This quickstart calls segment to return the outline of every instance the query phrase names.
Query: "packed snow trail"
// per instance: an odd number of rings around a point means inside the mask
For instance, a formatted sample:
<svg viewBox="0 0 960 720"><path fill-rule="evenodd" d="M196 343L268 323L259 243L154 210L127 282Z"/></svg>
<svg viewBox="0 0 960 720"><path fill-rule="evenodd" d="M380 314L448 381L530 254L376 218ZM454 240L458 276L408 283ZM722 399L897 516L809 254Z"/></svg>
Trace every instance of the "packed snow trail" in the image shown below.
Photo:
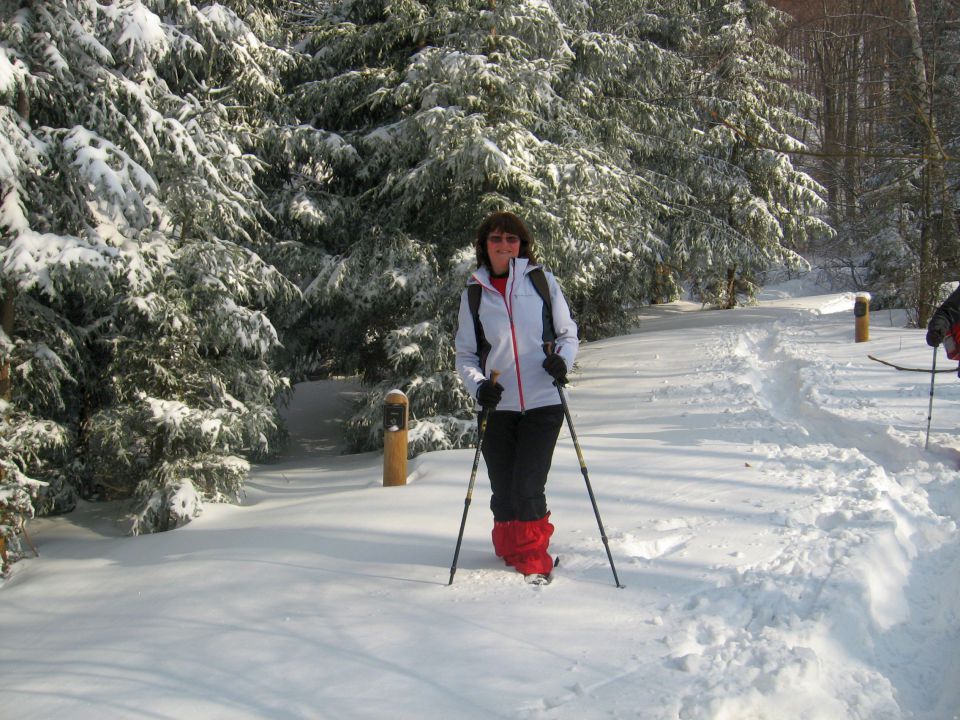
<svg viewBox="0 0 960 720"><path fill-rule="evenodd" d="M853 344L852 296L791 299L726 312L692 312L682 303L645 309L636 333L584 345L567 397L623 589L616 590L569 433L562 433L547 490L556 530L550 550L563 558L549 587L535 592L492 555L485 483L479 478L453 585L447 583L473 450L428 453L411 460L408 486L381 488L381 455L335 456L323 383L301 387L289 414L297 453L285 462L256 468L243 507L211 506L185 529L149 537L119 538L96 506L31 525L42 558L23 561L0 591L0 701L23 717L92 720L139 718L509 718L683 720L954 720L960 713L960 471L960 381L939 375L929 453L924 450L930 375L898 372L867 359L867 352L915 367L930 363L922 331L877 325L868 344Z"/></svg>
<svg viewBox="0 0 960 720"><path fill-rule="evenodd" d="M919 433L921 417L915 411L903 422L903 406L880 403L872 393L865 394L844 371L850 363L807 350L823 343L823 325L800 312L765 326L699 332L700 341L687 350L705 360L679 391L666 379L662 391L649 394L651 404L681 394L693 413L720 411L726 417L715 426L732 440L753 438L752 451L761 457L747 466L756 467L764 485L799 495L769 514L766 533L778 535L774 554L736 567L680 607L670 607L671 621L658 620L681 631L663 638L672 666L697 678L663 717L703 718L780 717L787 706L791 717L849 718L953 717L960 707L955 685L959 675L955 582L938 592L919 591L920 605L911 607L910 572L925 580L934 578L926 564L957 574L955 513L944 519L928 507L925 494L914 492L930 479ZM644 543L633 534L620 537L621 550L648 559L678 551L703 557L691 544L705 522L680 517L654 527L663 530ZM926 663L891 661L873 649L878 645L889 651L892 647L930 648ZM937 474L954 483L955 470L941 467ZM932 678L930 670L938 667L948 672ZM910 387L908 397L918 397L917 387ZM951 552L937 553L949 540ZM743 501L760 509L767 503ZM926 616L933 621L910 622Z"/></svg>

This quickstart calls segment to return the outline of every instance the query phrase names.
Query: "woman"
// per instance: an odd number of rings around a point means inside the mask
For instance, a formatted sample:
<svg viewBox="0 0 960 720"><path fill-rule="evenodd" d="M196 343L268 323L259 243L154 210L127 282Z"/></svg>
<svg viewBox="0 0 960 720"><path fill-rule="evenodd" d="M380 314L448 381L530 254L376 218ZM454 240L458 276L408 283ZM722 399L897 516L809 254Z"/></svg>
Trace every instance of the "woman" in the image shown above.
<svg viewBox="0 0 960 720"><path fill-rule="evenodd" d="M553 275L545 272L536 263L533 240L521 219L508 211L489 215L478 228L475 246L478 266L461 298L456 346L457 370L468 391L488 415L482 450L492 488L491 509L494 517L493 544L497 556L531 579L548 579L554 564L547 547L553 531L545 495L546 481L564 415L555 381L562 385L579 349L577 330L566 301ZM469 299L471 284L480 286L476 323ZM549 306L543 302L533 279L539 273L550 296ZM551 342L545 341L545 326L552 321ZM489 378L493 372L500 373L498 383Z"/></svg>

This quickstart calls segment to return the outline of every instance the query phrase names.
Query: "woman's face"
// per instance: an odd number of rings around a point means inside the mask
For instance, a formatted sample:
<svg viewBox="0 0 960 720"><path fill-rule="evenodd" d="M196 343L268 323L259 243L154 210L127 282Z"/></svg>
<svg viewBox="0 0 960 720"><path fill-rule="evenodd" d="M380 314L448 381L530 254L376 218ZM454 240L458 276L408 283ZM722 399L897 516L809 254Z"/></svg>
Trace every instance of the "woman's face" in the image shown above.
<svg viewBox="0 0 960 720"><path fill-rule="evenodd" d="M491 268L494 275L502 275L508 271L510 259L518 257L520 252L520 239L517 235L498 229L494 229L487 236L487 253L490 260Z"/></svg>

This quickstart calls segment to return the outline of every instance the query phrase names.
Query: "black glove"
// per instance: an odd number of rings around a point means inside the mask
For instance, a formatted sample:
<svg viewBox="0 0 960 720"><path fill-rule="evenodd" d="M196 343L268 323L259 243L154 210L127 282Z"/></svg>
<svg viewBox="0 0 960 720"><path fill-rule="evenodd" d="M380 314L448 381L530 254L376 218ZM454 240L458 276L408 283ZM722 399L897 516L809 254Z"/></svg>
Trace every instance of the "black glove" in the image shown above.
<svg viewBox="0 0 960 720"><path fill-rule="evenodd" d="M926 343L932 347L936 347L940 345L946 335L949 331L949 326L941 317L936 317L929 322L928 329L926 336Z"/></svg>
<svg viewBox="0 0 960 720"><path fill-rule="evenodd" d="M483 408L489 410L495 409L501 399L504 390L503 386L488 379L483 381L478 387L476 395L478 401Z"/></svg>
<svg viewBox="0 0 960 720"><path fill-rule="evenodd" d="M555 381L562 385L567 385L567 367L563 358L558 353L552 353L545 358L542 365L545 370L553 377Z"/></svg>

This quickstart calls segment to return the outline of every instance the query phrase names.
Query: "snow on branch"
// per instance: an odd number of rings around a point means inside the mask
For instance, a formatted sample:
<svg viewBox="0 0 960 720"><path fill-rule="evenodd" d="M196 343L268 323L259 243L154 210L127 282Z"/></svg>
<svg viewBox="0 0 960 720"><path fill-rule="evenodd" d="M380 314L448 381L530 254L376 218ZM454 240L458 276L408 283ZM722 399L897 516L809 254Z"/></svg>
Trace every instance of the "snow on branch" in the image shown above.
<svg viewBox="0 0 960 720"><path fill-rule="evenodd" d="M59 297L57 276L64 274L93 274L101 278L106 286L111 258L117 254L116 249L92 244L81 238L50 233L38 233L28 229L16 236L7 247L0 250L0 267L5 275L15 278L22 290L38 289L52 297Z"/></svg>

